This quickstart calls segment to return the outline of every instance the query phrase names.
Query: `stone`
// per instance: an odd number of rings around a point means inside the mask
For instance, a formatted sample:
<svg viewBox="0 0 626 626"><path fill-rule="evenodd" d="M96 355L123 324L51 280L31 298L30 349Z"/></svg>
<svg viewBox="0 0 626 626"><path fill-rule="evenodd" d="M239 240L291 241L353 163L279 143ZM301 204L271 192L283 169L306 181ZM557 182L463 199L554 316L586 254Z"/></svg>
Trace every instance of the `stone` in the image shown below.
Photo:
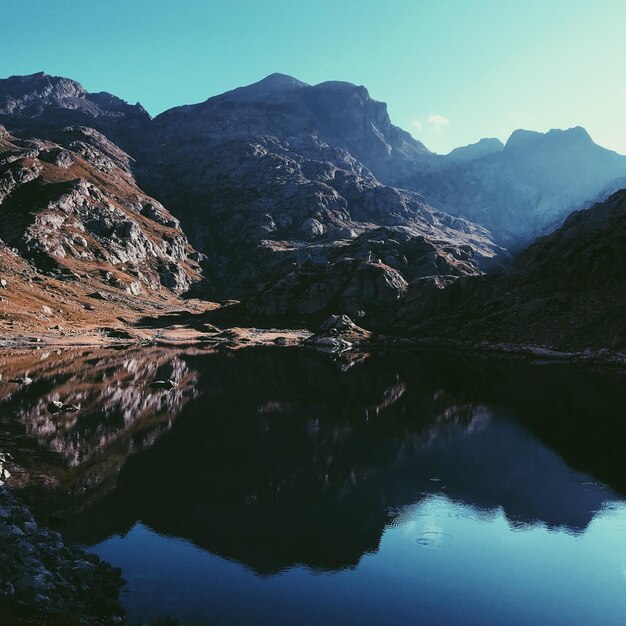
<svg viewBox="0 0 626 626"><path fill-rule="evenodd" d="M48 402L47 408L50 413L54 414L59 412L62 411L63 407L64 406L62 402L55 400Z"/></svg>
<svg viewBox="0 0 626 626"><path fill-rule="evenodd" d="M33 380L29 377L27 376L23 376L25 377L19 377L11 379L10 380L9 382L15 383L15 384L28 385L32 384Z"/></svg>
<svg viewBox="0 0 626 626"><path fill-rule="evenodd" d="M356 328L356 324L346 315L332 315L323 322L320 326L320 331L326 331L331 329L335 329L339 331L347 330L351 330Z"/></svg>
<svg viewBox="0 0 626 626"><path fill-rule="evenodd" d="M301 226L301 230L305 237L309 238L313 238L318 237L324 234L325 228L323 224L314 218L309 218L303 222Z"/></svg>
<svg viewBox="0 0 626 626"><path fill-rule="evenodd" d="M156 380L150 383L150 387L159 389L170 390L178 387L178 383L172 380Z"/></svg>

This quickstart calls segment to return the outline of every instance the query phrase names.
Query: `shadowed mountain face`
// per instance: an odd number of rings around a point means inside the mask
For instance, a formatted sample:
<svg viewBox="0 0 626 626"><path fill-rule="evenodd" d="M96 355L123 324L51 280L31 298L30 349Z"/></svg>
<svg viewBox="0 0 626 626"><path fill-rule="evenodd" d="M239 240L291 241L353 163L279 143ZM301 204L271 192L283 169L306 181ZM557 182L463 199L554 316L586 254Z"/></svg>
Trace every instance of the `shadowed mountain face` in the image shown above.
<svg viewBox="0 0 626 626"><path fill-rule="evenodd" d="M273 75L259 83L217 96L200 104L175 108L156 117L152 124L152 133L140 151L143 180L180 218L198 248L207 254L216 280L227 293L241 297L260 283L277 281L289 272L298 254L311 253L333 258L353 239L378 227L403 228L413 237L426 237L436 248L469 246L475 253L479 266L500 252L487 231L476 225L433 210L419 195L384 185L412 171L419 156L431 154L410 136L391 124L384 104L371 99L365 88L338 81L311 86L282 75ZM358 262L350 274L362 267Z"/></svg>
<svg viewBox="0 0 626 626"><path fill-rule="evenodd" d="M518 247L559 226L569 213L590 205L626 185L626 157L596 145L583 128L577 127L565 131L552 130L545 134L522 130L515 131L504 146L498 140L485 140L465 148L460 148L445 156L422 161L424 166L412 176L396 183L403 187L417 191L426 197L431 205L443 211L460 216L486 226L502 245Z"/></svg>
<svg viewBox="0 0 626 626"><path fill-rule="evenodd" d="M254 137L271 136L293 144L295 150L310 158L322 155L325 147L340 149L337 165L346 165L343 159L352 157L360 171L365 167L384 183L394 181L413 170L415 158L430 154L425 146L391 123L385 103L371 99L365 87L339 81L330 81L311 86L285 75L274 74L259 82L209 99L204 103L173 108L156 117L153 124L163 138L176 136L186 142L193 136L207 146L213 142L221 143L226 139L250 139ZM328 151L329 160L333 160L332 151Z"/></svg>
<svg viewBox="0 0 626 626"><path fill-rule="evenodd" d="M378 181L409 175L418 156L430 153L407 133L391 124L384 104L371 99L365 88L335 81L311 87L284 75L273 75L256 84L212 98L201 104L175 108L150 121L144 111L102 94L89 94L75 81L41 75L0 80L0 117L10 130L57 140L66 124L95 127L134 156L131 166L141 185L162 201L181 221L193 244L207 255L211 281L224 295L246 295L262 283L276 281L290 271L298 256L312 254L336 257L347 242L380 226L404 228L411 237L427 238L435 250L463 258L467 247L476 258L472 273L501 252L484 228L433 210L418 194L389 187Z"/></svg>
<svg viewBox="0 0 626 626"><path fill-rule="evenodd" d="M385 526L401 521L406 508L436 494L469 506L485 519L501 508L511 524L584 531L602 505L626 490L620 436L626 426L619 408L625 399L620 374L595 373L564 366L535 366L515 360L481 360L425 354L362 358L343 362L312 352L264 349L227 354L178 353L154 350L149 353L104 351L92 357L85 353L75 361L81 366L72 372L70 353L51 357L28 369L35 382L30 390L3 387L2 419L4 440L20 442L11 448L17 460L58 481L44 495L38 476L21 475L25 496L37 502L40 509L68 508L74 511L63 528L69 538L93 544L114 533L126 533L138 520L160 533L188 539L203 549L243 562L259 572L272 573L299 563L327 571L355 565L364 553L376 551ZM66 417L43 419L45 401L64 397L82 403L81 412ZM146 382L158 375L173 376L181 385L172 393L147 389ZM24 354L16 367L25 371ZM10 372L10 357L2 366Z"/></svg>
<svg viewBox="0 0 626 626"><path fill-rule="evenodd" d="M511 272L501 275L461 279L440 289L424 283L414 282L407 294L396 321L401 326L415 324L412 331L429 336L436 335L467 339L518 342L522 341L564 349L609 348L623 351L626 346L625 295L623 286L626 275L624 248L626 240L626 191L621 191L589 209L572 213L560 228L551 234L538 239L519 256Z"/></svg>

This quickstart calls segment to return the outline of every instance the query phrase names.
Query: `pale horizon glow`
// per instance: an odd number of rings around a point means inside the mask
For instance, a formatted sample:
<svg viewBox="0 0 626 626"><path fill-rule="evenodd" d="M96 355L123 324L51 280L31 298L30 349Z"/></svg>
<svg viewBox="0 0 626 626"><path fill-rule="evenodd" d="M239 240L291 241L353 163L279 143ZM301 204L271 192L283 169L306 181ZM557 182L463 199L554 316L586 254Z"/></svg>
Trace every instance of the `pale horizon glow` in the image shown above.
<svg viewBox="0 0 626 626"><path fill-rule="evenodd" d="M311 84L337 79L365 86L374 99L387 102L391 120L435 152L443 153L489 136L505 141L518 128L545 132L553 128L585 127L596 143L626 154L626 79L624 75L626 4L623 0L550 0L441 0L438 4L421 0L388 0L385 4L371 0L319 0L315 4L294 0L180 0L176 3L155 3L151 0L112 0L95 4L77 0L22 0L18 2L0 0L0 77L42 71L79 80L89 91L107 91L133 103L139 101L153 116L171 107L198 102L279 71Z"/></svg>

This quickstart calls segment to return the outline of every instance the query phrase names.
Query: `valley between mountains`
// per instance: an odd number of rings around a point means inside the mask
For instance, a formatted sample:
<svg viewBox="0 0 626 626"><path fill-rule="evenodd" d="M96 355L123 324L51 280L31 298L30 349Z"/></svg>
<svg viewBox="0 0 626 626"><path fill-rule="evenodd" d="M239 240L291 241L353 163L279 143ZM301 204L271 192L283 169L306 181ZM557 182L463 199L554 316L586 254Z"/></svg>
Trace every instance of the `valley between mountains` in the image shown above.
<svg viewBox="0 0 626 626"><path fill-rule="evenodd" d="M262 343L295 344L305 341L336 350L378 341L401 343L438 340L469 345L623 358L626 347L626 157L595 144L585 129L514 132L505 144L489 138L443 155L436 154L390 121L385 104L371 99L365 87L337 81L309 85L281 73L193 105L178 106L152 118L140 104L131 105L109 93L90 93L72 79L38 74L0 79L0 345L42 343L67 345L130 342L165 343L211 342L232 347Z"/></svg>

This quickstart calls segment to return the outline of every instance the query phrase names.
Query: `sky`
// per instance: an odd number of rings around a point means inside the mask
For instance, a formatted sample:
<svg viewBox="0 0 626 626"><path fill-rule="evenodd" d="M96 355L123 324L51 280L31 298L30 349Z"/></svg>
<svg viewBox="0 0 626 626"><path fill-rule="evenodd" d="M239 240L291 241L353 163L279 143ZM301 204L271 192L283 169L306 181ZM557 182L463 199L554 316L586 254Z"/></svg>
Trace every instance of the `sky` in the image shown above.
<svg viewBox="0 0 626 626"><path fill-rule="evenodd" d="M255 82L274 72L286 73L312 84L330 80L343 80L366 86L373 98L387 102L391 120L440 154L487 136L505 139L518 127L540 131L583 125L596 142L626 155L626 0L207 0L0 0L0 77L43 71L76 79L90 91L108 91L131 102L141 102L153 116L172 106L197 102L236 87Z"/></svg>

